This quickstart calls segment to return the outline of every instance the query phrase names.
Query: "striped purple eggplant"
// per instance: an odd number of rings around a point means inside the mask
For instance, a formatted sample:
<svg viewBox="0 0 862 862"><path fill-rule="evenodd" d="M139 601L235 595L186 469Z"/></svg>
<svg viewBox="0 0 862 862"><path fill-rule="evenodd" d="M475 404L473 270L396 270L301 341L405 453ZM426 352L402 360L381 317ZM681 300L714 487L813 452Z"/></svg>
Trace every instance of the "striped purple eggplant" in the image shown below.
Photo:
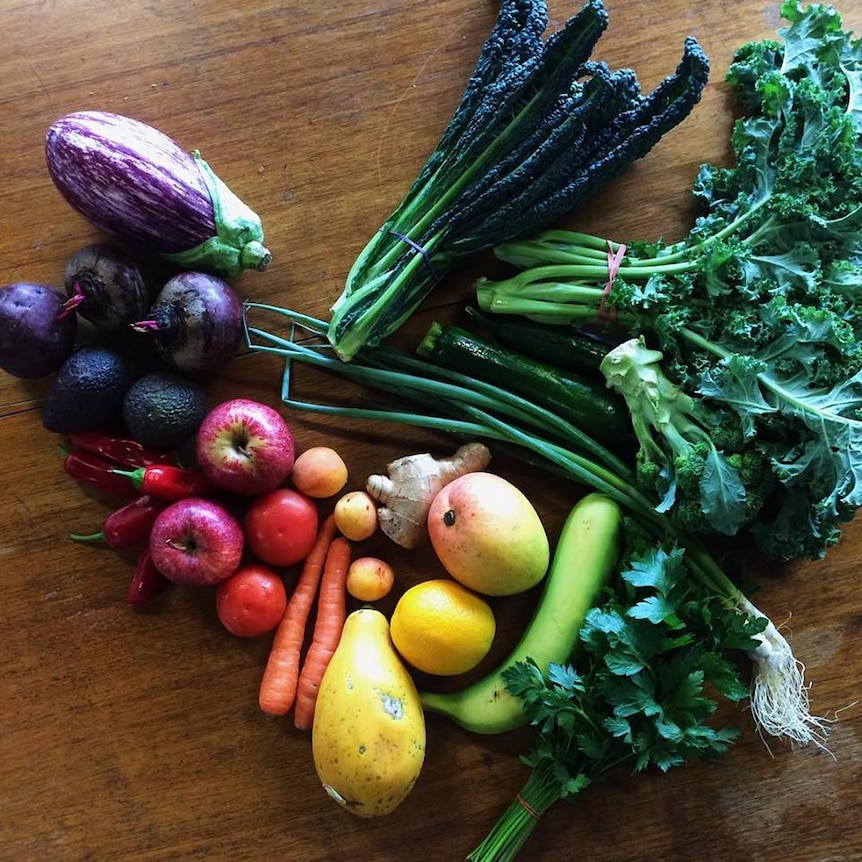
<svg viewBox="0 0 862 862"><path fill-rule="evenodd" d="M145 123L111 112L85 111L66 115L51 124L46 136L46 157L49 174L66 201L99 230L149 249L188 269L209 269L231 278L245 269L265 269L272 256L263 244L262 220L219 179L198 152L187 152L168 136Z"/></svg>

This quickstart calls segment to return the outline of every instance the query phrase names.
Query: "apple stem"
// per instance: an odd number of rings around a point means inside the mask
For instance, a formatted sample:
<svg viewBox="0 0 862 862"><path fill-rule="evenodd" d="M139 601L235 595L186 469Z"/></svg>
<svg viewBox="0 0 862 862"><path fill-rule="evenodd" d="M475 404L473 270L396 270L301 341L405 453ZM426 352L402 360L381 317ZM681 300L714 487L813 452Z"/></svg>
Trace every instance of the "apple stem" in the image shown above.
<svg viewBox="0 0 862 862"><path fill-rule="evenodd" d="M173 549L185 552L190 552L196 550L196 543L192 539L182 542L178 542L172 539L167 539L165 544Z"/></svg>

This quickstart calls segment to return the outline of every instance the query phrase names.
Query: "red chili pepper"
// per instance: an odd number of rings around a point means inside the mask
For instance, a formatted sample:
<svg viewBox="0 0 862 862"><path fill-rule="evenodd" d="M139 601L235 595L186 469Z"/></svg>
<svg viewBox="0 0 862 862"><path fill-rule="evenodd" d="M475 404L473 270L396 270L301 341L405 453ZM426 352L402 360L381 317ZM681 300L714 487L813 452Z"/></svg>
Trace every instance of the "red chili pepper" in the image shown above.
<svg viewBox="0 0 862 862"><path fill-rule="evenodd" d="M101 531L88 535L70 534L70 538L79 542L105 542L112 550L122 550L135 545L147 539L156 517L166 507L166 502L147 495L141 495L108 515Z"/></svg>
<svg viewBox="0 0 862 862"><path fill-rule="evenodd" d="M213 491L212 485L200 472L171 465L153 464L132 471L116 470L112 471L120 476L127 477L142 494L148 494L163 500L175 501L192 496L205 496Z"/></svg>
<svg viewBox="0 0 862 862"><path fill-rule="evenodd" d="M128 477L117 473L114 465L94 455L85 452L73 451L66 455L64 459L64 471L71 477L81 483L119 497L130 498L137 496L138 492L134 484Z"/></svg>
<svg viewBox="0 0 862 862"><path fill-rule="evenodd" d="M85 431L69 434L68 437L71 448L104 458L116 465L132 469L156 463L173 463L175 459L172 453L146 446L133 439L103 431Z"/></svg>
<svg viewBox="0 0 862 862"><path fill-rule="evenodd" d="M142 606L147 604L165 589L171 583L155 566L148 548L144 548L139 556L133 576L129 584L126 596L126 603L135 606Z"/></svg>

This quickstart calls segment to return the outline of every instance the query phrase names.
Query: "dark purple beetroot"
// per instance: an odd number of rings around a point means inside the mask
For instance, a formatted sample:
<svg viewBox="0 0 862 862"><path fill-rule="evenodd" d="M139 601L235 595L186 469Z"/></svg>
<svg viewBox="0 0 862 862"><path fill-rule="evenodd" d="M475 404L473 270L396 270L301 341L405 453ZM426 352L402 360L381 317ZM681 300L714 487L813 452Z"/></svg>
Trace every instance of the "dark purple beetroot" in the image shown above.
<svg viewBox="0 0 862 862"><path fill-rule="evenodd" d="M214 275L197 272L186 272L173 277L165 284L147 314L147 318L132 325L137 331L149 333L155 341L156 354L172 370L198 378L210 377L218 373L229 359L236 353L243 336L243 308L240 298L226 281Z"/></svg>
<svg viewBox="0 0 862 862"><path fill-rule="evenodd" d="M114 333L126 330L129 324L139 320L145 313L149 304L148 288L139 267L122 252L106 244L96 244L84 247L74 254L67 264L64 277L64 284L67 295L66 308L75 311L103 332Z"/></svg>
<svg viewBox="0 0 862 862"><path fill-rule="evenodd" d="M75 316L63 314L65 297L61 291L43 284L24 282L17 282L0 288L0 367L13 376L32 379L45 376L55 371L70 355L75 345L77 322Z"/></svg>

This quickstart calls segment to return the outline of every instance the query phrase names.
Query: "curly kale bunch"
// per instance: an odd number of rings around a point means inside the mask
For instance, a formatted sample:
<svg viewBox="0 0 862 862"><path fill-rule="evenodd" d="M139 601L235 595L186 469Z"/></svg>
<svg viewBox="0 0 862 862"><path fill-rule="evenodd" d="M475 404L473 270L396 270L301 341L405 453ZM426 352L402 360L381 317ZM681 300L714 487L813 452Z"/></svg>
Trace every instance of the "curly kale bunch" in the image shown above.
<svg viewBox="0 0 862 862"><path fill-rule="evenodd" d="M785 1L780 8L787 24L775 39L749 43L738 51L727 75L746 114L736 121L731 138L734 161L728 166L702 165L692 191L704 210L682 242L636 241L623 245L569 231L549 231L530 240L503 244L495 253L523 270L504 281L481 280L476 293L481 310L528 315L558 324L608 321L608 307L625 338L642 334L661 351L663 374L679 388L651 381L655 391L632 392L632 416L641 444L640 471L645 487L654 491L661 507L691 528L702 527L730 535L749 526L765 556L772 558L818 557L839 540L842 525L862 506L862 117L862 42L844 30L833 7ZM611 291L605 291L612 252L616 264ZM642 367L657 374L657 360Z"/></svg>
<svg viewBox="0 0 862 862"><path fill-rule="evenodd" d="M642 336L627 341L610 351L602 361L601 368L610 387L620 392L626 402L639 448L637 454L637 480L642 487L653 492L660 501L656 509L669 514L686 533L700 535L714 531L732 536L756 520L778 484L770 468L768 454L758 447L747 445L739 422L730 410L711 410L703 400L693 398L666 376L660 364L663 357L660 351L648 348Z"/></svg>

